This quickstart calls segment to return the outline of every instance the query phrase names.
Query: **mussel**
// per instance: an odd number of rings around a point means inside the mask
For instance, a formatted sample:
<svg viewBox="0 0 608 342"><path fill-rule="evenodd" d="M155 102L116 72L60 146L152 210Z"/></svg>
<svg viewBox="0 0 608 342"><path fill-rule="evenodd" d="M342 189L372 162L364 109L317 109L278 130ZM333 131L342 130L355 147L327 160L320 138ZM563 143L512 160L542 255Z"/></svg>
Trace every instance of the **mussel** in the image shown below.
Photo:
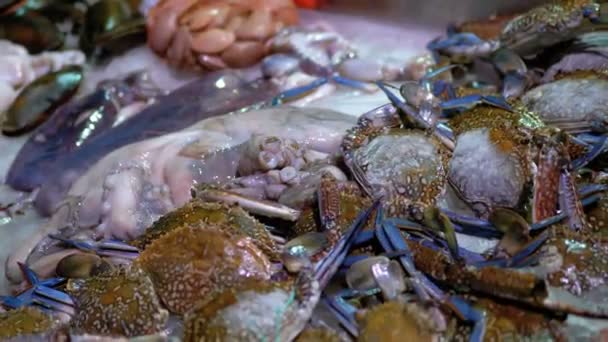
<svg viewBox="0 0 608 342"><path fill-rule="evenodd" d="M56 72L47 74L37 79L22 90L6 113L1 127L3 134L10 136L16 136L30 131L38 126L47 119L56 108L71 98L77 91L83 77L83 71L81 67L76 65L70 65Z"/></svg>
<svg viewBox="0 0 608 342"><path fill-rule="evenodd" d="M56 50L63 46L64 42L64 36L50 19L35 12L28 12L22 15L15 15L5 16L0 19L0 39L5 39L26 47L30 54L36 54L48 50Z"/></svg>
<svg viewBox="0 0 608 342"><path fill-rule="evenodd" d="M87 12L82 32L80 36L80 48L88 54L93 54L98 48L103 52L118 53L132 47L133 41L145 41L145 20L128 1L120 0L101 0L90 6Z"/></svg>

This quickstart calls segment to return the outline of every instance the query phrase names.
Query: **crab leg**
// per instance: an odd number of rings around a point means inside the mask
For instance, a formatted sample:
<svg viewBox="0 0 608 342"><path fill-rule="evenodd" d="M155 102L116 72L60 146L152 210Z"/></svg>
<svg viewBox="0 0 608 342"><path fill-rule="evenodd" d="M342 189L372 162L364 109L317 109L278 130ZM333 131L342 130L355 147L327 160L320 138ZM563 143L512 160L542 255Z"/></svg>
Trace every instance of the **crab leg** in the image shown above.
<svg viewBox="0 0 608 342"><path fill-rule="evenodd" d="M14 297L7 296L5 297L0 297L2 304L10 308L16 308L24 306L33 305L39 306L44 310L55 312L62 312L71 315L74 313L73 302L70 296L63 292L53 289L53 287L58 286L66 280L62 278L53 278L40 281L38 277L26 264L18 263L24 277L31 287L27 290Z"/></svg>
<svg viewBox="0 0 608 342"><path fill-rule="evenodd" d="M443 39L439 38L432 41L427 45L427 49L430 50L434 57L436 62L440 62L440 55L443 54L456 57L462 56L479 57L486 57L498 49L500 45L500 43L496 41L486 41L480 38L476 35L472 33L451 33L447 38Z"/></svg>
<svg viewBox="0 0 608 342"><path fill-rule="evenodd" d="M557 212L558 194L557 190L559 186L561 155L561 151L550 144L544 144L541 148L538 159L537 171L534 177L534 181L532 221L535 223L555 215Z"/></svg>
<svg viewBox="0 0 608 342"><path fill-rule="evenodd" d="M452 132L441 123L436 122L439 118L432 108L432 104L428 103L419 112L412 106L401 100L393 93L381 82L377 82L378 87L385 93L393 105L399 109L399 113L403 114L401 117L402 121L409 123L413 123L415 126L432 131L432 132L448 149L453 150L454 146L453 136L446 132Z"/></svg>
<svg viewBox="0 0 608 342"><path fill-rule="evenodd" d="M415 287L420 286L424 288L423 293L430 296L434 299L449 306L457 316L464 320L474 324L473 332L469 341L482 341L485 334L485 318L482 312L477 310L472 307L462 299L456 296L448 296L442 291L430 280L425 275L421 273L414 267L413 258L406 243L398 229L389 225L383 225L378 230L386 235L382 238L378 237L384 247L391 247L389 246L398 247L390 250L396 249L406 251L406 256L400 257L400 261L408 273L413 277L412 281ZM416 292L419 294L420 289Z"/></svg>
<svg viewBox="0 0 608 342"><path fill-rule="evenodd" d="M584 167L600 155L605 152L606 148L608 148L608 136L602 136L599 141L595 142L592 148L588 153L572 162L572 169L578 170Z"/></svg>
<svg viewBox="0 0 608 342"><path fill-rule="evenodd" d="M464 110L470 109L480 104L484 104L492 106L503 109L508 111L512 111L512 108L509 104L503 97L488 95L483 95L475 94L473 95L469 95L444 101L441 103L441 107L444 111L459 110L459 111Z"/></svg>
<svg viewBox="0 0 608 342"><path fill-rule="evenodd" d="M563 169L560 176L559 187L559 202L561 210L567 215L569 227L575 231L582 231L586 226L584 210L581 202L577 195L575 185L575 181L569 170Z"/></svg>
<svg viewBox="0 0 608 342"><path fill-rule="evenodd" d="M68 246L76 248L86 252L92 252L100 256L131 260L135 259L139 255L139 251L137 248L117 240L111 240L96 242L81 241L63 238L57 235L51 235L48 237L60 241Z"/></svg>
<svg viewBox="0 0 608 342"><path fill-rule="evenodd" d="M324 288L331 278L334 275L345 258L357 235L357 234L363 227L369 218L371 214L378 206L380 202L376 200L369 209L360 213L351 225L349 229L333 247L330 252L317 263L315 264L314 269L315 277L318 281L321 287Z"/></svg>
<svg viewBox="0 0 608 342"><path fill-rule="evenodd" d="M202 191L197 191L196 195L203 200L221 202L229 204L238 204L244 209L252 213L291 221L297 220L301 213L299 211L278 203L274 202L249 198L234 192L223 190L209 188Z"/></svg>
<svg viewBox="0 0 608 342"><path fill-rule="evenodd" d="M360 294L356 291L348 289L341 291L336 296L325 296L323 300L342 326L354 337L358 337L358 332L359 330L358 325L355 319L356 308L348 304L344 299L355 297Z"/></svg>
<svg viewBox="0 0 608 342"><path fill-rule="evenodd" d="M371 84L347 78L337 75L331 75L327 77L321 77L308 84L283 91L276 96L271 101L271 105L276 106L299 98L317 89L323 85L331 82L348 87L367 92L372 92L375 90Z"/></svg>

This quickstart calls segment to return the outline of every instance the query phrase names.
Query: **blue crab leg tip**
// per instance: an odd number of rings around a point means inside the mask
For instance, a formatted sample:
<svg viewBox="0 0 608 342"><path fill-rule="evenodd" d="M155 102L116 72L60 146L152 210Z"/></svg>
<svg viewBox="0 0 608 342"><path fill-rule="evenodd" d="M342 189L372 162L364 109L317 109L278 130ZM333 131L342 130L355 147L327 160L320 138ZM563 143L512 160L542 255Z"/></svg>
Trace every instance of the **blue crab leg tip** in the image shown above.
<svg viewBox="0 0 608 342"><path fill-rule="evenodd" d="M450 64L436 69L428 72L422 77L421 81L424 82L429 80L445 72L460 66L454 64Z"/></svg>
<svg viewBox="0 0 608 342"><path fill-rule="evenodd" d="M30 285L34 286L39 283L39 279L37 275L35 273L27 264L20 262L18 262L18 265L25 279Z"/></svg>
<svg viewBox="0 0 608 342"><path fill-rule="evenodd" d="M509 111L513 111L513 110L510 104L506 101L504 97L493 96L489 95L490 96L482 96L481 99L483 102L489 105Z"/></svg>
<svg viewBox="0 0 608 342"><path fill-rule="evenodd" d="M376 84L385 94L394 106L399 107L399 108L405 104L405 102L398 98L394 93L389 90L383 82L377 80Z"/></svg>
<svg viewBox="0 0 608 342"><path fill-rule="evenodd" d="M323 85L329 81L328 78L323 77L316 80L306 85L286 90L278 94L271 102L273 106L279 105L286 101L288 101L293 98L296 98L312 91Z"/></svg>
<svg viewBox="0 0 608 342"><path fill-rule="evenodd" d="M549 233L545 230L521 250L516 253L511 259L509 266L512 267L517 267L522 266L526 259L532 255L534 251L536 251L541 245L545 243L549 237Z"/></svg>
<svg viewBox="0 0 608 342"><path fill-rule="evenodd" d="M608 136L602 136L600 139L587 154L572 162L572 168L577 170L587 165L605 151L608 146L607 141L608 143Z"/></svg>
<svg viewBox="0 0 608 342"><path fill-rule="evenodd" d="M339 303L337 300L331 298L325 297L323 300L329 309L339 322L352 336L357 337L359 329L354 316L354 308L347 308L348 304L347 304L342 301L344 304Z"/></svg>
<svg viewBox="0 0 608 342"><path fill-rule="evenodd" d="M482 95L468 95L461 97L457 98L443 101L440 106L444 110L456 110L454 109L463 110L468 109L474 106L482 100Z"/></svg>
<svg viewBox="0 0 608 342"><path fill-rule="evenodd" d="M374 231L372 230L364 230L366 231L362 231L357 234L353 243L353 245L364 245L368 243L372 240L374 239Z"/></svg>
<svg viewBox="0 0 608 342"><path fill-rule="evenodd" d="M11 309L15 309L24 306L24 302L19 299L20 298L9 296L0 296L0 301L2 305L6 307Z"/></svg>
<svg viewBox="0 0 608 342"><path fill-rule="evenodd" d="M595 194L608 191L608 185L604 184L587 184L581 187L580 187L578 192L579 196L579 197L584 198L589 196Z"/></svg>
<svg viewBox="0 0 608 342"><path fill-rule="evenodd" d="M332 76L332 80L338 84L348 87L360 90L367 92L371 92L375 90L373 84L356 80L351 79L336 75Z"/></svg>
<svg viewBox="0 0 608 342"><path fill-rule="evenodd" d="M40 286L33 291L37 298L39 298L44 301L59 303L66 305L72 305L73 303L72 299L67 293L43 286Z"/></svg>

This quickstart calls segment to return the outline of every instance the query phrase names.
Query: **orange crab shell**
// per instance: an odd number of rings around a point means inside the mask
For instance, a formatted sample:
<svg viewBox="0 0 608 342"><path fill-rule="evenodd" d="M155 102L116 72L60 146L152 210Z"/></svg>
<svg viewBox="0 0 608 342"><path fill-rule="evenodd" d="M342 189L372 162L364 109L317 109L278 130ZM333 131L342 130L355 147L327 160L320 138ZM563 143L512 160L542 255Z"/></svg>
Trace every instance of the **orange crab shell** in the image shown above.
<svg viewBox="0 0 608 342"><path fill-rule="evenodd" d="M263 58L268 52L267 41L284 27L296 24L298 20L297 9L291 0L162 0L150 10L147 21L148 43L151 49L168 60L171 64L182 67L193 67L205 70L216 70L230 67L237 68L251 66Z"/></svg>

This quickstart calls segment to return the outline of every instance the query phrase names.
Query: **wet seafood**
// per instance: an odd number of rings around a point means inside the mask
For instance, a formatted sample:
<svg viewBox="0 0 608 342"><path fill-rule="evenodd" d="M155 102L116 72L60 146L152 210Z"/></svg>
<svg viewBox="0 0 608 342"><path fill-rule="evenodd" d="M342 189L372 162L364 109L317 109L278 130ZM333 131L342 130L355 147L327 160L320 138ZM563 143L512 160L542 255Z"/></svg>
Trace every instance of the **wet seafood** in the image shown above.
<svg viewBox="0 0 608 342"><path fill-rule="evenodd" d="M291 28L274 37L275 53L262 61L263 74L275 78L250 84L221 72L203 82L211 97L219 90L247 89L247 98L219 93L222 103L217 105L189 86L122 122L117 108L149 97L137 75L102 83L96 93L57 112L60 116L37 129L39 133L73 134L83 126L65 119L68 115L91 118L83 108L99 107L106 96L117 103L90 138L49 150L72 154L43 169L61 169L43 177L26 174L19 182L41 185L49 211L57 209L47 225L13 251L6 263L6 273L16 290L12 296L0 296L0 328L5 317L18 317L13 329L34 319L38 323L33 336L11 331L18 338L98 340L130 338L164 340L177 335L187 340L404 340L602 340L608 330L608 286L606 137L602 96L605 77L601 59L589 59L589 46L601 45L608 16L604 4L570 0L539 7L516 17L470 23L449 32L448 42L432 41L431 50L442 55L434 62L421 57L408 72L417 77L398 88L403 100L388 89L393 86L378 80L405 73L359 59L340 36ZM372 81L388 95L390 102L356 119L328 110L282 106L259 110L265 104L276 104L334 83L352 85L341 74L357 75L364 83ZM190 1L161 1L150 15L163 20L161 10L171 8L173 29L166 56L171 59L182 29L194 30L191 21L203 5ZM210 105L219 112L239 100L229 115L194 122L192 114ZM586 63L551 65L564 56ZM477 75L483 63L495 72L489 77ZM52 313L55 325L31 309ZM472 30L486 36L487 42L466 33ZM156 122L144 125L143 115L150 115ZM216 10L225 2L214 2L208 6ZM474 58L456 66L459 57Z"/></svg>
<svg viewBox="0 0 608 342"><path fill-rule="evenodd" d="M110 152L128 144L174 132L187 127L199 120L230 112L258 104L272 97L274 87L266 82L256 83L249 83L238 77L235 73L226 71L209 74L201 79L188 84L166 95L159 98L157 102L126 122L112 129L102 133L92 139L73 153L61 157L57 162L57 175L52 175L48 173L40 180L42 187L35 203L37 209L42 213L48 215L52 213L74 182L79 177L98 161ZM200 98L201 94L205 94L205 98Z"/></svg>
<svg viewBox="0 0 608 342"><path fill-rule="evenodd" d="M0 72L0 88L2 91L0 94L0 113L8 109L18 95L19 91L34 80L50 72L55 72L69 65L82 65L85 60L85 56L80 51L72 50L45 52L35 55L29 55L25 48L6 40L0 40L0 64L2 68Z"/></svg>
<svg viewBox="0 0 608 342"><path fill-rule="evenodd" d="M345 155L345 160L357 180L364 190L374 198L383 197L385 208L392 214L421 220L425 207L432 206L445 189L449 151L440 140L422 130L401 128L401 121L397 113L397 109L391 105L385 105L366 114L360 118L357 126L349 131L342 147Z"/></svg>
<svg viewBox="0 0 608 342"><path fill-rule="evenodd" d="M60 157L76 151L90 140L104 132L110 130L140 112L162 92L151 81L146 72L137 72L126 76L120 80L106 80L101 82L93 93L71 102L57 109L50 119L36 130L21 149L15 158L6 176L6 183L15 189L26 191L34 190L43 184L46 176L44 170L52 169Z"/></svg>
<svg viewBox="0 0 608 342"><path fill-rule="evenodd" d="M529 58L534 57L545 49L569 41L575 41L586 33L596 30L601 30L607 22L603 14L602 4L591 1L563 1L538 6L512 19L506 24L498 37L488 40L482 40L472 32L450 33L445 40L438 39L432 42L428 46L430 50L459 60L467 60L480 57L489 59L504 76L502 83L504 97L519 97L528 85L533 82L527 67L522 58ZM588 42L583 49L604 44Z"/></svg>
<svg viewBox="0 0 608 342"><path fill-rule="evenodd" d="M67 212L78 213L76 221L69 218L65 221L65 213L62 209L51 221L55 221L39 231L37 238L33 238L12 255L9 265L16 265L16 260L24 260L38 243L61 226L74 224L74 228L96 236L123 238L135 237L160 216L186 203L191 198L190 190L195 183L214 183L234 177L242 154L238 147L256 134L290 138L312 150L327 154L337 152L345 131L354 124L355 119L350 116L326 110L312 109L301 109L287 107L239 113L204 121L181 132L130 145L111 153L75 182L68 195ZM12 274L18 279L20 274L15 270ZM91 227L97 227L94 231L86 231Z"/></svg>
<svg viewBox="0 0 608 342"><path fill-rule="evenodd" d="M539 115L545 123L558 127L573 134L589 132L605 133L608 116L608 103L603 95L608 91L608 74L601 71L575 71L569 74L561 75L554 81L539 86L523 94L522 101L526 107Z"/></svg>
<svg viewBox="0 0 608 342"><path fill-rule="evenodd" d="M25 47L29 53L34 54L49 50L55 50L61 47L65 41L63 35L57 28L54 23L44 16L29 11L27 14L16 16L17 15L4 16L0 24L0 39L5 39Z"/></svg>
<svg viewBox="0 0 608 342"><path fill-rule="evenodd" d="M261 60L267 53L266 41L283 28L297 23L298 17L296 9L291 0L242 2L220 1L213 3L206 3L202 1L192 1L182 2L170 0L162 0L149 10L147 18L148 44L153 50L166 58L173 65L181 67L192 67L204 70L217 70L229 67L238 68L250 66Z"/></svg>
<svg viewBox="0 0 608 342"><path fill-rule="evenodd" d="M26 86L17 97L14 102L5 114L4 120L2 124L2 132L6 135L19 135L30 131L45 122L58 106L68 101L77 91L83 77L81 66L69 66L60 70L45 75Z"/></svg>
<svg viewBox="0 0 608 342"><path fill-rule="evenodd" d="M92 54L96 51L106 52L119 53L131 48L134 43L137 43L145 39L145 20L128 1L122 0L102 0L96 2L88 7L84 20L83 30L80 35L79 47L88 54Z"/></svg>
<svg viewBox="0 0 608 342"><path fill-rule="evenodd" d="M109 273L82 280L71 280L66 290L73 296L76 310L71 322L72 326L76 334L93 334L105 336L126 336L131 337L151 334L160 332L164 328L168 318L168 312L161 307L150 278L141 270L135 267L125 267Z"/></svg>
<svg viewBox="0 0 608 342"><path fill-rule="evenodd" d="M213 222L213 215L206 217L197 212L204 218L197 223L183 224L160 237L147 246L134 262L151 276L157 292L167 309L172 313L183 314L190 310L200 298L205 298L214 291L238 285L250 278L260 282L269 281L271 274L270 255L266 255L255 245L262 245L254 237L268 235L264 227L249 216L248 221L253 223L258 230L249 236L247 230L251 228L229 220L225 223L221 221ZM224 209L216 206L215 210L221 213ZM227 209L235 211L241 208ZM248 216L244 213L240 213L244 217ZM201 210L205 211L205 204Z"/></svg>
<svg viewBox="0 0 608 342"><path fill-rule="evenodd" d="M353 237L369 219L370 210L365 211L345 226L336 226L333 219L340 216L340 211L333 211L334 207L320 205L321 216L332 220L324 221L325 230L336 238L330 242L328 250L323 250L320 259L313 254L304 253L301 248L287 249L284 255L284 262L290 271L294 271L298 273L286 281L271 283L265 283L246 281L239 285L219 293L209 300L203 300L198 307L185 316L185 340L189 341L203 338L218 339L228 339L237 338L246 340L275 339L291 341L298 335L310 318L323 289L345 256L345 251L351 246ZM312 256L313 263L305 259ZM335 198L336 193L328 194ZM325 224L333 222L329 227ZM269 315L270 311L277 315Z"/></svg>
<svg viewBox="0 0 608 342"><path fill-rule="evenodd" d="M59 325L51 315L45 313L38 309L27 307L0 313L0 338L4 339L23 338L30 338L51 339L58 333L57 329Z"/></svg>

